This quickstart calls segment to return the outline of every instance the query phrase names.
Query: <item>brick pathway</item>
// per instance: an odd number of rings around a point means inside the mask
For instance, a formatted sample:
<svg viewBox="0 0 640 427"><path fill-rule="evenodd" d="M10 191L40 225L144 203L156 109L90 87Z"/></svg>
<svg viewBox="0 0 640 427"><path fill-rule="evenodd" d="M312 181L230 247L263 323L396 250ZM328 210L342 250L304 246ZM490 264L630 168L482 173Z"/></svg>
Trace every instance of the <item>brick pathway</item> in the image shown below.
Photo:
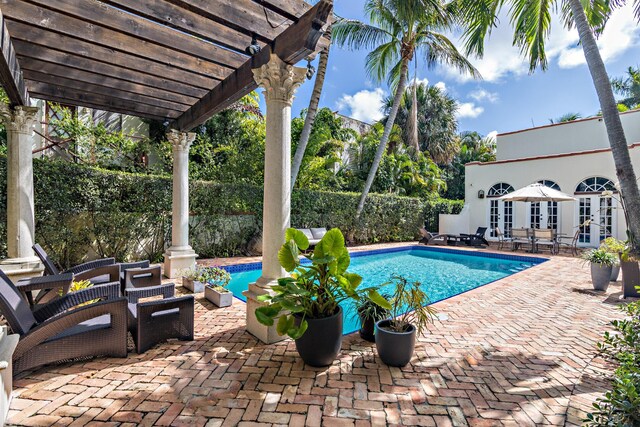
<svg viewBox="0 0 640 427"><path fill-rule="evenodd" d="M196 339L192 342L174 342L158 345L141 356L131 352L126 359L103 358L46 367L16 379L9 421L10 425L102 425L221 426L246 425L337 426L400 425L443 426L510 426L579 424L590 404L608 385L601 375L607 371L595 357L594 347L611 320L620 316L615 306L621 286L611 286L609 294L593 294L588 273L579 260L557 257L541 265L435 305L442 316L419 341L412 364L402 369L386 367L376 358L375 347L353 335L345 337L339 360L326 370L304 366L291 342L263 346L244 330L245 305L236 299L231 308L217 309L198 294L196 306Z"/></svg>

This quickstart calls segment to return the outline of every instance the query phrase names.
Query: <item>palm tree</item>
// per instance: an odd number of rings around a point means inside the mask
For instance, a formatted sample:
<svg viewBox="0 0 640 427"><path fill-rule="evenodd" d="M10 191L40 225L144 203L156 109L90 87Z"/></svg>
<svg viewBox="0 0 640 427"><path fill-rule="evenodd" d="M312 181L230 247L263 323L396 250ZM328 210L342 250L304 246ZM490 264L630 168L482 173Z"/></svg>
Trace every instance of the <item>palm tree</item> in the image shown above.
<svg viewBox="0 0 640 427"><path fill-rule="evenodd" d="M356 212L356 218L360 217L366 199L385 151L388 141L406 85L409 64L414 58L416 51L422 53L427 67L432 67L442 63L457 67L462 72L468 72L477 77L478 72L443 33L454 29L457 22L456 9L451 3L446 4L439 0L367 0L365 4L365 12L369 17L370 24L356 20L342 19L333 24L332 36L336 44L354 49L372 49L367 57L366 64L368 75L378 82L386 80L395 91L394 99L381 140L363 190Z"/></svg>
<svg viewBox="0 0 640 427"><path fill-rule="evenodd" d="M320 51L319 56L318 68L310 101L307 111L304 125L295 153L292 163L291 172L291 189L293 190L303 159L318 109L319 101L322 93L327 67L330 49L329 45ZM330 36L330 29L325 33Z"/></svg>
<svg viewBox="0 0 640 427"><path fill-rule="evenodd" d="M614 7L624 4L626 0L617 0L613 2L598 0L586 2L586 10L581 0L551 0L543 2L533 2L529 0L459 0L459 6L465 20L470 26L463 35L467 52L483 53L484 38L497 23L497 15L502 6L507 3L511 5L509 11L514 29L514 43L528 56L531 73L539 67L546 71L547 61L544 42L548 39L552 12L556 7L562 11L562 18L566 27L577 29L585 57L599 101L613 157L620 186L621 195L629 213L628 229L632 249L636 254L640 252L640 193L637 180L631 161L628 145L621 122L616 101L606 69L596 41L596 35L602 31ZM636 19L640 18L640 9L636 0Z"/></svg>
<svg viewBox="0 0 640 427"><path fill-rule="evenodd" d="M640 68L629 67L627 71L627 78L615 78L610 81L614 92L625 97L625 98L619 101L622 104L629 108L636 108L640 103Z"/></svg>
<svg viewBox="0 0 640 427"><path fill-rule="evenodd" d="M581 119L582 115L580 113L576 113L568 112L570 113L566 113L559 117L555 119L549 119L550 124L555 124L564 123Z"/></svg>
<svg viewBox="0 0 640 427"><path fill-rule="evenodd" d="M414 119L413 115L416 111L416 128L418 143L418 151L427 152L434 162L440 165L449 164L459 149L457 134L458 123L455 114L458 108L457 102L438 87L424 84L417 84L406 90L401 102L396 118L396 123L403 131L403 137L408 147L413 147L411 132L411 123ZM390 97L385 100L384 108L386 112L390 111L394 99Z"/></svg>

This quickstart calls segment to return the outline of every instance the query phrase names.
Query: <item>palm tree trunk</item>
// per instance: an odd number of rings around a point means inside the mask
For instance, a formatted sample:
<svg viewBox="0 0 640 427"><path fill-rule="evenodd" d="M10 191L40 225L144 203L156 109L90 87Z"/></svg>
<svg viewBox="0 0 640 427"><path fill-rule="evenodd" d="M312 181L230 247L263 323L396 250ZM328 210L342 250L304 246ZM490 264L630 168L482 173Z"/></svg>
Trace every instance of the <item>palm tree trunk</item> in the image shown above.
<svg viewBox="0 0 640 427"><path fill-rule="evenodd" d="M640 252L638 238L640 238L640 193L637 180L630 157L629 150L617 107L615 99L608 75L594 36L588 23L580 0L568 0L579 35L588 67L592 77L599 100L606 129L611 148L622 197L624 201L629 219L628 229L630 233L632 248L636 254Z"/></svg>
<svg viewBox="0 0 640 427"><path fill-rule="evenodd" d="M409 135L408 141L408 145L413 148L415 157L416 159L419 151L420 151L418 133L418 127L417 123L418 121L417 114L418 116L417 93L417 80L415 75L414 80L412 88L412 102L409 114L408 127L407 131Z"/></svg>
<svg viewBox="0 0 640 427"><path fill-rule="evenodd" d="M356 212L356 219L359 219L364 207L365 200L369 192L381 161L386 149L387 145L396 117L406 86L408 67L408 59L402 58L401 74L394 98L393 104L391 109L378 147L375 156L374 160L368 175Z"/></svg>
<svg viewBox="0 0 640 427"><path fill-rule="evenodd" d="M292 164L291 173L291 190L293 190L301 165L309 139L313 124L316 116L325 78L330 48L330 45L320 52L319 63L313 90L299 142L297 146Z"/></svg>

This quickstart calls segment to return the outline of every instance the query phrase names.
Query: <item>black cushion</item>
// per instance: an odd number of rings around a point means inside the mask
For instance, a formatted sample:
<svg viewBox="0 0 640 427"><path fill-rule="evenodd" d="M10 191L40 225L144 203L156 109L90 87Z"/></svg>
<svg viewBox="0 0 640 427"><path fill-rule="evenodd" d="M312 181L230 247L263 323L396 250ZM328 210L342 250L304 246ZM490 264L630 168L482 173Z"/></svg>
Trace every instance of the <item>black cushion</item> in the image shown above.
<svg viewBox="0 0 640 427"><path fill-rule="evenodd" d="M13 332L23 336L36 324L36 320L28 304L24 299L13 283L1 269L0 272L0 310L7 320Z"/></svg>
<svg viewBox="0 0 640 427"><path fill-rule="evenodd" d="M46 342L50 342L58 340L64 338L76 335L94 331L111 327L111 314L105 314L100 316L99 316L80 323L67 329L60 333L46 340Z"/></svg>

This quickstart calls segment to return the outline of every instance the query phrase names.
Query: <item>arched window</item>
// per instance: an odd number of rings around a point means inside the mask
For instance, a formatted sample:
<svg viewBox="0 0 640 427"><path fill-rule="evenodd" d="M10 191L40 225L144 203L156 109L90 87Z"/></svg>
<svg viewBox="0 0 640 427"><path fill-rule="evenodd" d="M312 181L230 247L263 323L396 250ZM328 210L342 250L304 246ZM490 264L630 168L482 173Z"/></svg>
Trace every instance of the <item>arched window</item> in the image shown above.
<svg viewBox="0 0 640 427"><path fill-rule="evenodd" d="M617 191L613 182L607 178L601 177L592 177L586 179L577 185L575 193L586 194L599 194L605 191Z"/></svg>
<svg viewBox="0 0 640 427"><path fill-rule="evenodd" d="M543 185L559 191L561 191L560 187L555 181L544 179L537 182Z"/></svg>
<svg viewBox="0 0 640 427"><path fill-rule="evenodd" d="M491 187L488 192L486 197L499 197L512 192L514 191L514 188L510 185L506 183L498 183Z"/></svg>

